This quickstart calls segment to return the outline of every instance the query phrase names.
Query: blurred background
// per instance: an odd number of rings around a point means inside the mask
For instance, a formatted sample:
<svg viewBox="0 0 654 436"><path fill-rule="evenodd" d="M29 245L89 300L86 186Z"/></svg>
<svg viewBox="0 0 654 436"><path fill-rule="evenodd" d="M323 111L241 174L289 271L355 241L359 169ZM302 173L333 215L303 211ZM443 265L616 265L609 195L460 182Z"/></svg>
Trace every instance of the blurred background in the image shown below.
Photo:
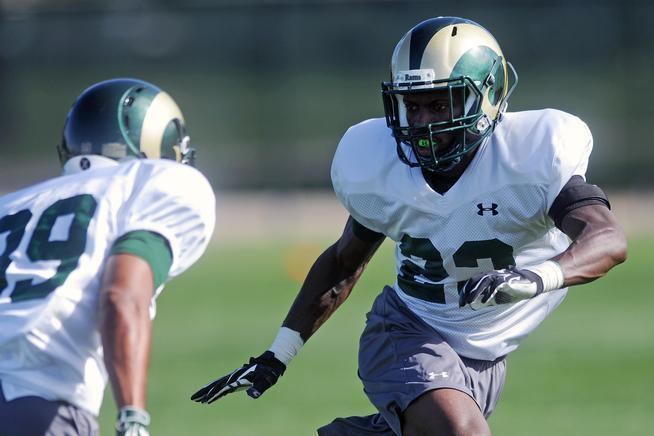
<svg viewBox="0 0 654 436"><path fill-rule="evenodd" d="M654 4L645 0L499 0L493 1L327 0L0 0L0 128L5 149L0 167L0 188L32 181L30 167L56 174L58 170L52 147L60 139L62 123L74 98L89 84L116 76L132 76L154 82L171 94L184 110L193 141L200 150L200 166L218 189L263 189L267 190L328 189L331 158L339 138L350 125L366 118L383 116L379 83L388 77L390 56L398 39L417 22L436 15L458 15L474 19L494 33L521 80L510 104L510 111L551 107L568 111L586 120L594 134L595 148L589 171L590 180L603 186L641 189L654 183L649 167L654 160L654 148L649 143L651 124L648 108L654 98L652 43L654 39Z"/></svg>
<svg viewBox="0 0 654 436"><path fill-rule="evenodd" d="M338 234L347 216L330 191L329 167L337 142L348 127L364 119L383 116L379 83L388 78L390 57L397 41L414 24L436 15L455 15L473 19L492 31L521 78L509 106L512 111L553 107L584 118L594 134L595 144L587 178L606 189L632 243L629 261L602 280L579 289L512 357L505 395L490 423L497 435L642 435L652 432L654 337L650 309L654 302L648 279L654 238L651 228L654 151L649 110L653 99L654 3L644 0L445 0L439 1L393 0L0 0L0 129L4 151L0 155L0 192L6 192L60 173L55 151L67 111L76 96L91 83L117 76L132 76L153 82L174 96L184 112L194 145L199 149L198 166L209 178L219 197L217 241L198 265L166 288L155 325L150 393L153 434L304 435L337 416L373 413L356 378L356 347L367 309L383 284L394 281L392 246L386 242L348 303L313 338L277 387L256 403L238 395L208 408L192 404L187 397L199 386L265 349L270 343L311 262ZM111 434L115 409L109 392L101 416L103 434Z"/></svg>

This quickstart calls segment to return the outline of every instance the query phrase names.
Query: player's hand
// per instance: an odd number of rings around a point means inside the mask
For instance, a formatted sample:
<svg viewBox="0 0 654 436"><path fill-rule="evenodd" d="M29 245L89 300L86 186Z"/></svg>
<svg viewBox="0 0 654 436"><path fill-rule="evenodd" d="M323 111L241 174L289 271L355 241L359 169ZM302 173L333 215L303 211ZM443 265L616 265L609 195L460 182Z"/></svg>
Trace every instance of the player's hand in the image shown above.
<svg viewBox="0 0 654 436"><path fill-rule="evenodd" d="M522 300L528 299L540 294L543 290L543 280L539 275L531 271L524 269L518 269L514 267L487 272L471 278L465 283L460 295L459 306L463 307L468 304L474 309L502 304L513 303Z"/></svg>
<svg viewBox="0 0 654 436"><path fill-rule="evenodd" d="M118 415L115 427L116 429L116 436L149 436L150 434L149 430L150 418L148 412L142 409L134 407L127 406L120 409Z"/></svg>
<svg viewBox="0 0 654 436"><path fill-rule="evenodd" d="M267 351L258 357L254 358L250 358L249 362L238 369L208 384L192 395L191 400L202 403L211 403L230 393L246 389L249 396L256 399L277 382L278 378L284 374L286 365L276 358L272 351Z"/></svg>

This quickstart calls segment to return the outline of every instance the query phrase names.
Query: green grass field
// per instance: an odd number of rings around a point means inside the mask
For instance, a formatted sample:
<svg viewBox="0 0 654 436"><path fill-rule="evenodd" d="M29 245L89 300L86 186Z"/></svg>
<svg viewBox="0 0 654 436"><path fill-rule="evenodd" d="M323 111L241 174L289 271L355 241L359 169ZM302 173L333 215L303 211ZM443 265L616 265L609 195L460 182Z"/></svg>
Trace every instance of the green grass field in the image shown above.
<svg viewBox="0 0 654 436"><path fill-rule="evenodd" d="M149 408L152 418L152 435L255 435L280 436L311 435L315 428L337 417L373 413L356 376L357 342L370 304L383 285L393 281L392 247L387 242L371 263L351 297L304 348L277 385L256 401L239 392L208 406L190 402L190 394L204 383L241 365L251 355L260 353L270 344L299 286L286 271L285 260L291 246L281 244L214 247L189 272L170 283L159 301L149 385ZM654 324L651 312L654 300L650 278L652 239L631 239L629 260L598 282L572 289L563 305L510 357L507 381L500 404L490 421L495 436L571 435L620 436L652 434L654 423ZM104 435L111 434L116 409L108 389L101 415L101 428Z"/></svg>

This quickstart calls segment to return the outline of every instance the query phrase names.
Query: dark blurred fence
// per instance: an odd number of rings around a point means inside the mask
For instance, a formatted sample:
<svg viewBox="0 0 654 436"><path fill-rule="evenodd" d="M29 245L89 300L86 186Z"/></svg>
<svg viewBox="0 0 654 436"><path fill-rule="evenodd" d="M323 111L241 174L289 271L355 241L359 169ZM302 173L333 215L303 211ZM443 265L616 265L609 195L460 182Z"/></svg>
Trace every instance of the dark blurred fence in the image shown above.
<svg viewBox="0 0 654 436"><path fill-rule="evenodd" d="M59 140L63 119L75 96L90 83L116 76L133 76L155 82L176 98L184 110L193 140L200 151L200 167L218 188L294 189L328 187L331 158L339 138L348 126L365 118L383 116L378 84L388 76L388 65L395 43L412 25L436 15L459 15L478 21L494 34L521 77L509 110L555 107L581 116L594 132L595 148L589 174L594 182L616 187L633 188L654 184L650 168L654 160L649 111L654 95L651 84L653 76L654 6L647 0L600 1L382 1L309 1L277 0L224 1L77 1L1 0L0 4L0 125L3 148L0 158L0 186L26 177L31 181L58 172L53 145ZM45 170L47 174L29 175L30 167Z"/></svg>

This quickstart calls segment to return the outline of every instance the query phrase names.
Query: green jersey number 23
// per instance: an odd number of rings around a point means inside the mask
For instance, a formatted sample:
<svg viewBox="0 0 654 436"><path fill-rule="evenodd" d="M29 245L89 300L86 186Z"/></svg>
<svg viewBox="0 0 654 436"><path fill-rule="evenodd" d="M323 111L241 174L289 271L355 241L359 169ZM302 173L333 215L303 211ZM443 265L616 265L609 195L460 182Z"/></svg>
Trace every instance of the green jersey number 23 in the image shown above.
<svg viewBox="0 0 654 436"><path fill-rule="evenodd" d="M433 282L441 281L449 276L443 265L443 259L441 253L428 238L413 238L408 235L404 235L399 246L401 252L406 258L402 263L397 279L401 289L408 294L420 299L440 304L446 304L444 284L423 282L416 280L416 276L422 276ZM465 267L470 268L478 267L477 261L481 259L490 259L494 269L500 269L515 264L512 247L498 239L477 241L465 241L452 256L455 266L461 268ZM412 256L424 260L424 267L412 260ZM457 287L460 291L466 281L457 282Z"/></svg>

